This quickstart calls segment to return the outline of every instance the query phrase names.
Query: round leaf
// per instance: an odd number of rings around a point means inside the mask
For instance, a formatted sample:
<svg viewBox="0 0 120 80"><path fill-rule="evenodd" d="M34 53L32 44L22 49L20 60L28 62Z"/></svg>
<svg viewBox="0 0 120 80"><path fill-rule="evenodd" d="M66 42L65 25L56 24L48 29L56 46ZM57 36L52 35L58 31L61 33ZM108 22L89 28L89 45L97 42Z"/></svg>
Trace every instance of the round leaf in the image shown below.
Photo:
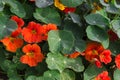
<svg viewBox="0 0 120 80"><path fill-rule="evenodd" d="M60 51L64 54L65 53L69 53L72 49L74 45L74 37L72 33L68 31L66 31L60 30L62 31L58 30L60 31L50 31L48 34L48 42L50 51L54 53L55 52L60 52Z"/></svg>
<svg viewBox="0 0 120 80"><path fill-rule="evenodd" d="M46 61L47 65L48 63L48 68L52 70L59 70L60 72L60 73L65 69L66 65L66 60L65 62L66 57L63 56L59 53L48 53Z"/></svg>
<svg viewBox="0 0 120 80"><path fill-rule="evenodd" d="M106 25L109 25L109 20L100 14L92 14L94 13L87 15L85 18L86 22L91 25L96 25L104 28Z"/></svg>
<svg viewBox="0 0 120 80"><path fill-rule="evenodd" d="M87 34L87 37L92 40L95 41L102 43L102 45L105 47L103 48L108 48L109 44L109 39L107 33L102 29L96 26L88 26L86 30Z"/></svg>
<svg viewBox="0 0 120 80"><path fill-rule="evenodd" d="M82 4L84 0L60 0L60 2L61 2L66 6L71 7L75 7Z"/></svg>
<svg viewBox="0 0 120 80"><path fill-rule="evenodd" d="M41 21L45 23L53 23L59 25L61 24L61 20L60 16L58 12L52 8L48 7L44 8L37 8L35 13L34 14L35 19L38 19L36 20Z"/></svg>
<svg viewBox="0 0 120 80"><path fill-rule="evenodd" d="M63 71L60 75L60 80L75 80L75 73L72 71L67 69Z"/></svg>
<svg viewBox="0 0 120 80"><path fill-rule="evenodd" d="M90 64L86 70L85 69L84 76L84 80L91 80L95 77L100 73L106 69L104 68L97 68L96 65L92 64L91 65Z"/></svg>
<svg viewBox="0 0 120 80"><path fill-rule="evenodd" d="M9 4L10 6L10 11L20 17L25 17L26 13L21 3L17 1L13 0L4 0L6 4Z"/></svg>
<svg viewBox="0 0 120 80"><path fill-rule="evenodd" d="M66 67L72 69L76 72L82 72L84 69L84 64L83 66L82 61L80 57L79 58L73 59L68 59L70 58L66 59L67 64L66 62Z"/></svg>

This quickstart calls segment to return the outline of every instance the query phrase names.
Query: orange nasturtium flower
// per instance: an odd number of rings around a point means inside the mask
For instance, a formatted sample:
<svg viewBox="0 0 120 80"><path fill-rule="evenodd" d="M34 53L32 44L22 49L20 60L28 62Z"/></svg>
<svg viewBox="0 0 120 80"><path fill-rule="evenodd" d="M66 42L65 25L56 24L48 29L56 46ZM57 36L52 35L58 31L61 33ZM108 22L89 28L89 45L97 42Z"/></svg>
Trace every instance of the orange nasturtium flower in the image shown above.
<svg viewBox="0 0 120 80"><path fill-rule="evenodd" d="M16 16L12 16L11 19L12 20L13 20L17 23L18 27L16 30L11 33L12 38L13 37L16 37L20 34L22 29L21 28L24 24L24 23L23 19Z"/></svg>
<svg viewBox="0 0 120 80"><path fill-rule="evenodd" d="M71 54L68 56L71 58L78 58L76 57L80 56L80 52L75 52Z"/></svg>
<svg viewBox="0 0 120 80"><path fill-rule="evenodd" d="M42 27L39 23L36 23L32 21L33 22L29 22L28 26L23 28L22 33L22 35L25 41L29 43L37 43L42 41L43 28Z"/></svg>
<svg viewBox="0 0 120 80"><path fill-rule="evenodd" d="M43 29L44 33L42 35L42 40L47 40L48 34L49 31L52 30L58 30L56 25L54 24L48 23L50 24L44 25L43 24Z"/></svg>
<svg viewBox="0 0 120 80"><path fill-rule="evenodd" d="M6 50L10 51L11 52L17 52L15 51L23 45L23 40L19 38L10 37L6 37L0 41L6 46Z"/></svg>
<svg viewBox="0 0 120 80"><path fill-rule="evenodd" d="M94 80L110 80L112 79L108 76L108 72L106 71L101 72L103 73L98 74L97 78L96 76Z"/></svg>
<svg viewBox="0 0 120 80"><path fill-rule="evenodd" d="M26 44L28 45L24 46L22 50L25 54L26 55L21 56L20 61L25 64L28 64L30 67L37 66L37 65L40 61L41 63L44 58L44 56L41 52L41 47L40 49L39 45L35 44L30 45L32 44Z"/></svg>
<svg viewBox="0 0 120 80"><path fill-rule="evenodd" d="M101 62L105 63L106 64L110 63L112 59L111 56L111 51L109 50L104 49L102 45L100 43L94 42L90 42L89 44L88 42L85 52L84 50L85 54L85 59L91 62L95 62L95 63L97 67L101 67Z"/></svg>

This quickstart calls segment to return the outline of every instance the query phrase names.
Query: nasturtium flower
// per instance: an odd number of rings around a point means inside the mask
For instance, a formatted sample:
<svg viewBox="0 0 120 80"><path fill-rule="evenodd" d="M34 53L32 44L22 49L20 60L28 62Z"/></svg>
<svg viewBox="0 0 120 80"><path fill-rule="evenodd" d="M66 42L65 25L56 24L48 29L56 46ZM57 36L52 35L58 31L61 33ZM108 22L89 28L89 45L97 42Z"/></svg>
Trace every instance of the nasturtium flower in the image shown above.
<svg viewBox="0 0 120 80"><path fill-rule="evenodd" d="M69 12L75 12L76 8L72 7L67 7L62 11L65 12L67 14Z"/></svg>
<svg viewBox="0 0 120 80"><path fill-rule="evenodd" d="M16 52L17 49L21 47L22 47L23 43L23 40L19 38L10 37L6 37L0 41L6 46L6 50L12 52Z"/></svg>
<svg viewBox="0 0 120 80"><path fill-rule="evenodd" d="M76 57L80 56L81 53L76 51L71 54L66 55L70 58L78 58Z"/></svg>
<svg viewBox="0 0 120 80"><path fill-rule="evenodd" d="M111 51L109 50L105 50L101 53L100 53L99 57L101 62L104 62L106 64L110 63L112 59L111 56Z"/></svg>
<svg viewBox="0 0 120 80"><path fill-rule="evenodd" d="M11 33L12 38L13 37L16 37L20 34L22 29L21 28L24 24L24 23L23 19L16 16L12 16L11 19L12 20L16 22L18 26L18 28Z"/></svg>
<svg viewBox="0 0 120 80"><path fill-rule="evenodd" d="M32 21L33 22L29 22L27 27L24 27L22 31L22 35L25 41L29 43L37 43L42 41L42 37L41 36L43 33L42 25L41 25L38 23L36 23Z"/></svg>
<svg viewBox="0 0 120 80"><path fill-rule="evenodd" d="M18 17L19 16L13 16L12 15L11 20L13 20L17 23L18 27L21 27L25 24L24 23L23 19Z"/></svg>
<svg viewBox="0 0 120 80"><path fill-rule="evenodd" d="M60 0L54 0L54 3L55 7L56 7L61 10L64 10L66 6L61 3Z"/></svg>
<svg viewBox="0 0 120 80"><path fill-rule="evenodd" d="M115 63L118 69L120 69L120 54L118 54L115 58Z"/></svg>
<svg viewBox="0 0 120 80"><path fill-rule="evenodd" d="M94 80L111 80L111 78L109 76L107 71L103 71L103 72L97 75Z"/></svg>
<svg viewBox="0 0 120 80"><path fill-rule="evenodd" d="M95 59L95 65L99 68L101 68L102 67L101 62L97 59Z"/></svg>
<svg viewBox="0 0 120 80"><path fill-rule="evenodd" d="M57 25L49 23L49 24L41 26L43 27L43 28L42 40L47 40L48 34L49 31L54 30L58 30L57 27Z"/></svg>
<svg viewBox="0 0 120 80"><path fill-rule="evenodd" d="M90 62L95 62L95 63L97 67L101 67L101 62L105 63L106 64L110 63L112 59L111 56L111 51L106 49L104 49L104 47L99 43L95 42L92 42L88 43L86 48L84 52L85 54L85 59L89 61Z"/></svg>
<svg viewBox="0 0 120 80"><path fill-rule="evenodd" d="M37 66L39 62L42 62L44 58L44 56L41 52L41 49L39 45L35 44L28 44L24 46L22 50L22 51L26 54L20 57L20 61L24 64L27 64L31 67Z"/></svg>
<svg viewBox="0 0 120 80"><path fill-rule="evenodd" d="M78 58L76 57L80 56L80 52L75 52L71 54L68 56L71 58Z"/></svg>
<svg viewBox="0 0 120 80"><path fill-rule="evenodd" d="M85 59L91 62L91 60L92 62L94 58L98 58L99 56L98 57L99 53L100 53L104 50L103 46L99 43L95 42L92 42L88 43L86 48L85 51Z"/></svg>

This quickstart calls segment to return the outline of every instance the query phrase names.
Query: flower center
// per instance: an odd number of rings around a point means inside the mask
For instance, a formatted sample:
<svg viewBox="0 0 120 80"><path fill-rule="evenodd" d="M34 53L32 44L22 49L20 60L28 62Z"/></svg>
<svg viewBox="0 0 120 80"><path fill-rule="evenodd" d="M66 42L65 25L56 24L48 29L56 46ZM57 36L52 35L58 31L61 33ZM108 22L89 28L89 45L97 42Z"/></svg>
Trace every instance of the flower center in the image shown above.
<svg viewBox="0 0 120 80"><path fill-rule="evenodd" d="M36 30L32 30L32 33L35 34L36 34Z"/></svg>
<svg viewBox="0 0 120 80"><path fill-rule="evenodd" d="M35 56L34 55L34 53L33 52L29 52L25 54L31 57Z"/></svg>
<svg viewBox="0 0 120 80"><path fill-rule="evenodd" d="M95 50L93 50L92 53L94 55L98 55L98 52Z"/></svg>
<svg viewBox="0 0 120 80"><path fill-rule="evenodd" d="M10 41L13 42L15 38L11 37L9 37Z"/></svg>

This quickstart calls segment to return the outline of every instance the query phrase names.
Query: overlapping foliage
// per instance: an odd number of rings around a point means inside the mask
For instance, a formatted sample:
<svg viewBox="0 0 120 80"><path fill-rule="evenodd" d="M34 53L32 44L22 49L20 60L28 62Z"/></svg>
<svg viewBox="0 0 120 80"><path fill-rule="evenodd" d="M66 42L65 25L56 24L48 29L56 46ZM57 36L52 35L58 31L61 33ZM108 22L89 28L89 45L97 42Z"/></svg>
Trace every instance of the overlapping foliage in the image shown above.
<svg viewBox="0 0 120 80"><path fill-rule="evenodd" d="M120 68L120 10L120 4L119 0L0 0L0 58L0 64L1 74L5 74L8 80L119 80Z"/></svg>

